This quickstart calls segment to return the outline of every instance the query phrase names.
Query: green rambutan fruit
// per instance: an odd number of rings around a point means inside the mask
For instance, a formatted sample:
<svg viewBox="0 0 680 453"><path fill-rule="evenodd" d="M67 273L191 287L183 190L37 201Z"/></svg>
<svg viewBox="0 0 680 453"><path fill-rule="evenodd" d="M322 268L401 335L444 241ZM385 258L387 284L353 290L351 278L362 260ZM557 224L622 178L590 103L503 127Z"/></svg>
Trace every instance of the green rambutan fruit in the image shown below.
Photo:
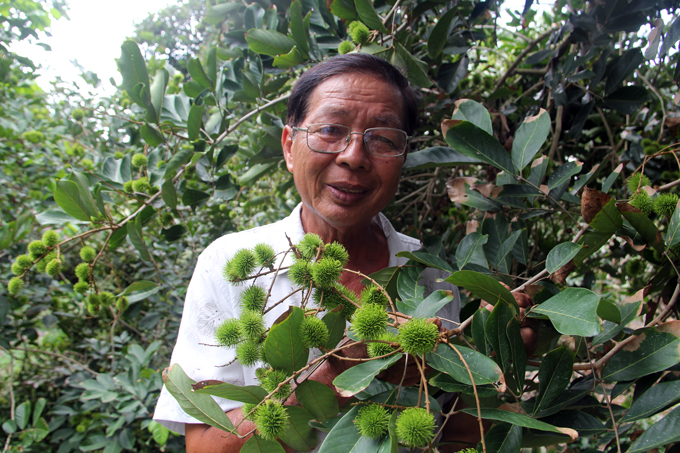
<svg viewBox="0 0 680 453"><path fill-rule="evenodd" d="M374 304L366 304L357 309L352 316L351 321L353 331L362 339L375 339L386 331L386 324L389 318L387 313L383 306Z"/></svg>
<svg viewBox="0 0 680 453"><path fill-rule="evenodd" d="M340 262L342 267L346 265L349 259L349 255L345 247L341 244L337 242L333 242L328 244L325 244L324 248L323 257L327 258L331 258L336 260Z"/></svg>
<svg viewBox="0 0 680 453"><path fill-rule="evenodd" d="M316 258L319 247L323 246L323 241L319 235L312 233L308 233L303 236L301 241L296 246L301 255L303 259L310 260Z"/></svg>
<svg viewBox="0 0 680 453"><path fill-rule="evenodd" d="M35 267L36 271L41 273L46 271L46 267L49 262L57 258L57 254L55 250L51 252L47 253L43 258L36 262Z"/></svg>
<svg viewBox="0 0 680 453"><path fill-rule="evenodd" d="M273 266L275 255L274 249L268 244L261 243L254 246L254 252L256 260L258 266L271 268Z"/></svg>
<svg viewBox="0 0 680 453"><path fill-rule="evenodd" d="M395 350L390 344L379 342L369 342L367 345L367 350L368 354L371 358L383 356L391 353ZM375 338L377 340L393 343L397 343L398 341L397 337L393 332L387 331Z"/></svg>
<svg viewBox="0 0 680 453"><path fill-rule="evenodd" d="M125 155L125 154L119 151L116 151L114 154L114 159L122 159Z"/></svg>
<svg viewBox="0 0 680 453"><path fill-rule="evenodd" d="M261 345L255 341L249 340L239 344L236 349L236 358L242 365L247 367L255 365L259 361L261 357Z"/></svg>
<svg viewBox="0 0 680 453"><path fill-rule="evenodd" d="M158 160L156 164L156 169L159 169L167 163L165 160Z"/></svg>
<svg viewBox="0 0 680 453"><path fill-rule="evenodd" d="M96 250L93 247L89 246L85 246L80 249L79 255L82 260L86 262L90 262L94 260L97 254Z"/></svg>
<svg viewBox="0 0 680 453"><path fill-rule="evenodd" d="M647 192L643 190L641 190L632 197L629 202L632 206L638 209L648 216L652 213L653 209L653 203L651 198Z"/></svg>
<svg viewBox="0 0 680 453"><path fill-rule="evenodd" d="M242 338L239 323L237 319L231 318L222 322L215 330L215 339L220 346L231 347L236 345L241 342Z"/></svg>
<svg viewBox="0 0 680 453"><path fill-rule="evenodd" d="M628 276L636 276L644 271L644 266L642 260L638 258L634 258L636 259L631 259L627 262L625 267L625 271Z"/></svg>
<svg viewBox="0 0 680 453"><path fill-rule="evenodd" d="M59 259L53 259L47 263L45 271L49 276L54 277L60 273L62 265L62 261Z"/></svg>
<svg viewBox="0 0 680 453"><path fill-rule="evenodd" d="M340 262L331 258L324 257L311 265L311 272L313 281L315 285L323 289L328 289L332 287L336 284L343 270L342 266Z"/></svg>
<svg viewBox="0 0 680 453"><path fill-rule="evenodd" d="M42 239L43 243L48 247L52 247L56 246L59 242L59 237L58 233L52 230L48 230L43 234Z"/></svg>
<svg viewBox="0 0 680 453"><path fill-rule="evenodd" d="M111 292L105 291L103 291L99 293L100 299L100 303L102 308L106 308L111 306L114 302L115 297Z"/></svg>
<svg viewBox="0 0 680 453"><path fill-rule="evenodd" d="M252 250L248 249L241 249L236 252L232 258L226 262L223 270L223 274L226 279L232 282L238 282L247 278L252 273L256 266L256 257Z"/></svg>
<svg viewBox="0 0 680 453"><path fill-rule="evenodd" d="M33 264L33 260L27 255L20 255L16 258L15 262L21 269L25 270L30 268Z"/></svg>
<svg viewBox="0 0 680 453"><path fill-rule="evenodd" d="M296 286L307 287L311 284L312 280L311 263L305 260L297 260L288 270L288 275L292 283L296 285Z"/></svg>
<svg viewBox="0 0 680 453"><path fill-rule="evenodd" d="M370 29L366 25L359 21L355 21L350 24L349 30L349 34L351 38L354 43L362 45L367 43L370 38Z"/></svg>
<svg viewBox="0 0 680 453"><path fill-rule="evenodd" d="M413 355L422 355L431 352L435 348L439 335L439 330L436 325L423 318L413 318L400 326L399 325L398 341L400 345L406 353Z"/></svg>
<svg viewBox="0 0 680 453"><path fill-rule="evenodd" d="M257 403L244 403L241 408L241 411L244 418L245 419L249 421L253 421L255 413L251 413L251 412L257 405Z"/></svg>
<svg viewBox="0 0 680 453"><path fill-rule="evenodd" d="M411 407L401 412L396 421L396 433L400 442L410 447L423 447L433 440L435 424L434 416L425 409L416 407Z"/></svg>
<svg viewBox="0 0 680 453"><path fill-rule="evenodd" d="M75 274L81 282L89 282L90 276L90 267L88 263L81 263L76 266L75 270Z"/></svg>
<svg viewBox="0 0 680 453"><path fill-rule="evenodd" d="M285 432L289 425L289 417L282 403L271 400L268 400L258 408L255 414L254 421L259 434L264 438L270 440L276 440L279 436Z"/></svg>
<svg viewBox="0 0 680 453"><path fill-rule="evenodd" d="M251 310L243 310L239 318L239 330L241 333L242 337L253 340L260 340L266 329L263 317L260 312Z"/></svg>
<svg viewBox="0 0 680 453"><path fill-rule="evenodd" d="M261 287L256 285L252 285L244 290L239 297L239 304L246 310L261 311L265 305L267 292Z"/></svg>
<svg viewBox="0 0 680 453"><path fill-rule="evenodd" d="M89 293L86 303L86 306L89 313L94 316L99 312L101 305L101 299L99 295L95 293Z"/></svg>
<svg viewBox="0 0 680 453"><path fill-rule="evenodd" d="M339 44L338 49L338 53L342 55L346 54L354 50L355 46L349 41L343 41Z"/></svg>
<svg viewBox="0 0 680 453"><path fill-rule="evenodd" d="M672 216L674 212L678 202L678 195L671 193L662 193L657 195L653 200L653 209L656 214L668 218Z"/></svg>
<svg viewBox="0 0 680 453"><path fill-rule="evenodd" d="M147 193L151 188L146 177L141 177L138 179L133 181L132 184L132 188L134 192Z"/></svg>
<svg viewBox="0 0 680 453"><path fill-rule="evenodd" d="M358 301L355 293L351 290L340 284L336 284L334 287L328 290L318 290L314 292L313 299L317 305L324 307L328 310L332 310L340 306L344 307L341 312L345 319L350 319L356 310L356 306L344 298L343 295L358 304Z"/></svg>
<svg viewBox="0 0 680 453"><path fill-rule="evenodd" d="M11 266L11 271L15 276L19 276L23 274L24 274L25 270L16 262L14 262Z"/></svg>
<svg viewBox="0 0 680 453"><path fill-rule="evenodd" d="M146 166L148 162L147 156L143 155L145 154L137 153L139 154L134 154L132 157L131 162L134 168L146 167Z"/></svg>
<svg viewBox="0 0 680 453"><path fill-rule="evenodd" d="M9 280L7 287L8 289L8 293L13 296L15 296L24 287L24 280L23 280L19 277L13 277L13 278Z"/></svg>
<svg viewBox="0 0 680 453"><path fill-rule="evenodd" d="M376 304L384 307L388 305L389 300L383 289L373 284L370 284L364 288L361 293L360 298L362 305L369 304Z"/></svg>
<svg viewBox="0 0 680 453"><path fill-rule="evenodd" d="M85 294L89 288L89 283L86 281L80 281L75 284L74 284L73 288L75 292L81 294Z"/></svg>
<svg viewBox="0 0 680 453"><path fill-rule="evenodd" d="M87 170L92 170L94 167L94 163L91 159L87 158L84 158L80 160L79 165L80 165Z"/></svg>
<svg viewBox="0 0 680 453"><path fill-rule="evenodd" d="M300 334L303 344L308 348L318 348L322 346L325 346L329 339L329 332L325 323L320 319L315 316L307 316L300 325Z"/></svg>
<svg viewBox="0 0 680 453"><path fill-rule="evenodd" d="M376 404L369 404L360 408L354 422L358 430L362 436L373 439L379 439L385 436L388 430L390 416L390 412L383 406Z"/></svg>
<svg viewBox="0 0 680 453"><path fill-rule="evenodd" d="M40 240L34 240L28 244L29 256L34 260L36 260L47 252L47 248L44 242Z"/></svg>
<svg viewBox="0 0 680 453"><path fill-rule="evenodd" d="M257 380L261 380L266 374L269 370L269 369L264 367L260 367L255 370L255 375Z"/></svg>
<svg viewBox="0 0 680 453"><path fill-rule="evenodd" d="M125 296L121 296L123 297L119 297L116 301L116 307L118 311L122 313L123 312L129 307L129 299Z"/></svg>
<svg viewBox="0 0 680 453"><path fill-rule="evenodd" d="M78 107L71 112L71 116L75 121L79 121L83 119L85 115L84 111Z"/></svg>
<svg viewBox="0 0 680 453"><path fill-rule="evenodd" d="M640 189L645 186L651 186L651 182L648 177L643 174L639 172L630 176L627 181L627 186L630 193L633 194L637 192Z"/></svg>
<svg viewBox="0 0 680 453"><path fill-rule="evenodd" d="M127 193L132 193L134 192L133 187L133 181L130 180L123 183L123 191Z"/></svg>
<svg viewBox="0 0 680 453"><path fill-rule="evenodd" d="M269 393L275 391L279 385L287 380L289 376L284 370L276 369L268 369L259 380L263 389ZM289 382L281 386L282 387L273 395L281 401L285 401L291 393L291 386Z"/></svg>

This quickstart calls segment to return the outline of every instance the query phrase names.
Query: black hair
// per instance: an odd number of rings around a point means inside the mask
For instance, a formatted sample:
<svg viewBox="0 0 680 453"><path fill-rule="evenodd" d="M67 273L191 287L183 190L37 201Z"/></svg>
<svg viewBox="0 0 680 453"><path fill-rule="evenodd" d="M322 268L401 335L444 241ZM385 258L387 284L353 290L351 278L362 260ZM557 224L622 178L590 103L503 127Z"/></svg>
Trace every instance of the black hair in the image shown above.
<svg viewBox="0 0 680 453"><path fill-rule="evenodd" d="M288 102L287 124L294 126L299 126L307 115L309 98L316 87L333 76L351 73L358 73L376 76L390 84L399 90L403 101L403 126L408 135L414 135L418 118L418 108L419 94L409 85L408 81L401 72L387 61L366 53L353 53L333 57L314 66L301 76L294 87Z"/></svg>

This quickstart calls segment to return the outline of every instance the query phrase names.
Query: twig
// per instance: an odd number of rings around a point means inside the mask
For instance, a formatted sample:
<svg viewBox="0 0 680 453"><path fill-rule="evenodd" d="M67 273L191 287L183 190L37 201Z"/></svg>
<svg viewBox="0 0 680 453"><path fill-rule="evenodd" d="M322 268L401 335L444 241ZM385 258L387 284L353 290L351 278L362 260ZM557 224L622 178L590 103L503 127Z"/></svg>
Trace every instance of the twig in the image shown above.
<svg viewBox="0 0 680 453"><path fill-rule="evenodd" d="M611 129L606 119L606 117L600 107L596 107L597 110L602 120L611 146L614 151L617 149Z"/></svg>
<svg viewBox="0 0 680 453"><path fill-rule="evenodd" d="M396 11L401 4L402 0L397 0L393 7L391 9L385 17L382 22L384 27L385 26L386 26L388 21L389 21L392 16Z"/></svg>
<svg viewBox="0 0 680 453"><path fill-rule="evenodd" d="M377 287L381 288L383 292L383 293L387 298L392 309L396 314L397 310L391 298L383 286L377 283L377 282L369 276L362 273L358 271L355 271L351 269L345 268L344 271L352 273L356 275L362 276L370 281Z"/></svg>
<svg viewBox="0 0 680 453"><path fill-rule="evenodd" d="M12 353L3 347L2 347L10 356L10 370L9 383L10 407L10 419L15 421L15 398L13 390L14 378L14 357ZM11 437L12 437L11 433L8 433L5 444L3 449L3 453L9 449Z"/></svg>
<svg viewBox="0 0 680 453"><path fill-rule="evenodd" d="M238 120L227 130L220 135L214 142L214 144L218 144L222 141L239 126L244 122L263 110L289 98L291 93L288 93L265 104L261 106L259 106L255 109L242 117Z"/></svg>
<svg viewBox="0 0 680 453"><path fill-rule="evenodd" d="M524 58L531 52L536 45L549 36L554 32L551 28L550 30L546 32L541 35L536 39L530 42L524 50L516 59L511 65L508 69L497 81L495 85L495 89L497 89L503 85L507 79L515 70L519 65Z"/></svg>
<svg viewBox="0 0 680 453"><path fill-rule="evenodd" d="M645 83L655 94L659 99L662 112L663 116L660 125L660 130L657 142L661 141L664 131L664 126L667 114L664 105L664 100L658 91L644 76L639 69L636 71L636 75L642 79Z"/></svg>
<svg viewBox="0 0 680 453"><path fill-rule="evenodd" d="M565 107L561 105L557 107L555 123L555 129L548 157L552 161L559 145L559 141L562 131L562 123L564 108Z"/></svg>
<svg viewBox="0 0 680 453"><path fill-rule="evenodd" d="M607 391L602 381L600 384L604 393L604 399L608 409L612 422L613 429L617 446L617 453L621 453L621 445L617 427L614 414L611 405L611 393L609 397Z"/></svg>
<svg viewBox="0 0 680 453"><path fill-rule="evenodd" d="M99 373L95 372L85 365L75 360L61 354L51 352L47 351L24 348L13 348L11 349L34 353L43 354L51 356L56 357L63 360L68 361L80 367L95 376L99 376Z"/></svg>
<svg viewBox="0 0 680 453"><path fill-rule="evenodd" d="M680 179L670 183L660 186L655 190L660 191L667 190L669 189L677 186L680 185Z"/></svg>

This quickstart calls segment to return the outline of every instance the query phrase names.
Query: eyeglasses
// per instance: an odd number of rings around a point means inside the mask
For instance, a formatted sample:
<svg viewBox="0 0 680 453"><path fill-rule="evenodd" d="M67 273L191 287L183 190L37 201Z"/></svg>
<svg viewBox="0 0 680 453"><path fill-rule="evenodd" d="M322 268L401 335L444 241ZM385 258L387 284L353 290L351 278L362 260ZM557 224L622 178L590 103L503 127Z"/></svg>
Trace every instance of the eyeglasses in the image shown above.
<svg viewBox="0 0 680 453"><path fill-rule="evenodd" d="M404 130L382 127L367 129L363 132L352 132L349 127L336 124L324 123L322 124L312 124L305 128L293 127L293 130L307 133L307 146L314 151L321 153L333 154L343 152L349 145L352 135L362 135L366 150L372 155L384 157L397 157L404 154L410 138Z"/></svg>

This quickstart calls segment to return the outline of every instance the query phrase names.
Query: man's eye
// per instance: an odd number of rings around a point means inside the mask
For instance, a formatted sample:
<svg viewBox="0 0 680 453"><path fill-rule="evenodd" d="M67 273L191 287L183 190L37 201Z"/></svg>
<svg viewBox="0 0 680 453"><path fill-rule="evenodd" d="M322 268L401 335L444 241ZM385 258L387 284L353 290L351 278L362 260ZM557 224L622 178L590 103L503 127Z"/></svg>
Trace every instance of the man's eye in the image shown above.
<svg viewBox="0 0 680 453"><path fill-rule="evenodd" d="M339 139L343 138L346 133L343 129L335 126L330 125L324 126L319 128L316 133L325 138L332 138Z"/></svg>

